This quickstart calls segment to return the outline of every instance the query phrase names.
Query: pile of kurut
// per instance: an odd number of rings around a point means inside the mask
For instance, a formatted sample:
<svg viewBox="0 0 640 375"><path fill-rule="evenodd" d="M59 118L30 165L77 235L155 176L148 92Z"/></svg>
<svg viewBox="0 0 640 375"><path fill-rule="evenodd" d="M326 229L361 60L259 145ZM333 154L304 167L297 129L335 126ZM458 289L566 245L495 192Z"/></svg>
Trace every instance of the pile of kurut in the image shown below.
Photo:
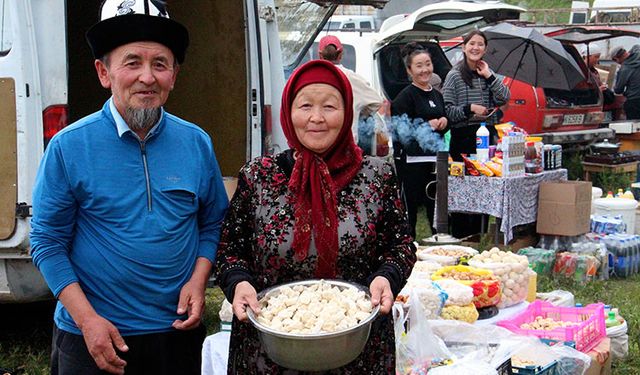
<svg viewBox="0 0 640 375"><path fill-rule="evenodd" d="M323 281L309 285L284 286L278 289L278 293L269 294L261 300L262 309L256 320L261 324L273 330L295 334L316 334L338 332L353 327L370 316L372 312L372 304L365 292L355 288L335 286Z"/></svg>

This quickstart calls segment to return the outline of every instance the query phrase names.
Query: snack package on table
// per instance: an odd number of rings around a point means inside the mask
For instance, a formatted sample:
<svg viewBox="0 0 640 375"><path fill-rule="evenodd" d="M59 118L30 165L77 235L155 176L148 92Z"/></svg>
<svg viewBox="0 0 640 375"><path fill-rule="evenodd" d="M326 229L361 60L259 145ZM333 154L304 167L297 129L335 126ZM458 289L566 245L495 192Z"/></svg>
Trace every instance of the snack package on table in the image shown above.
<svg viewBox="0 0 640 375"><path fill-rule="evenodd" d="M501 297L501 285L499 279L493 275L492 271L459 265L457 266L450 266L444 267L432 275L432 280L437 281L444 279L450 279L472 288L474 296L473 301L474 305L478 308L497 305Z"/></svg>
<svg viewBox="0 0 640 375"><path fill-rule="evenodd" d="M467 262L472 257L478 254L478 251L470 247L455 245L439 245L437 246L426 246L428 247L419 246L416 253L419 260L438 263L442 266L449 266Z"/></svg>
<svg viewBox="0 0 640 375"><path fill-rule="evenodd" d="M500 280L502 287L502 296L498 308L502 308L512 306L525 300L528 292L529 278L528 270L529 262L526 256L520 255L510 252L504 252L495 247L490 250L483 252L469 260L469 265L479 269L490 270Z"/></svg>
<svg viewBox="0 0 640 375"><path fill-rule="evenodd" d="M427 319L436 319L439 315L447 299L447 294L437 285L431 281L426 279L410 279L401 291L396 298L396 304L400 304L403 308L408 309L418 301L420 305L420 309L425 315L423 316Z"/></svg>
<svg viewBox="0 0 640 375"><path fill-rule="evenodd" d="M474 304L470 303L467 305L462 306L458 305L446 305L442 310L440 316L442 319L449 320L454 320L466 322L471 324L478 320L479 314Z"/></svg>
<svg viewBox="0 0 640 375"><path fill-rule="evenodd" d="M448 297L445 303L445 306L454 305L460 306L464 306L472 304L474 295L472 287L465 285L455 280L447 279L440 279L434 282L442 288L446 292Z"/></svg>

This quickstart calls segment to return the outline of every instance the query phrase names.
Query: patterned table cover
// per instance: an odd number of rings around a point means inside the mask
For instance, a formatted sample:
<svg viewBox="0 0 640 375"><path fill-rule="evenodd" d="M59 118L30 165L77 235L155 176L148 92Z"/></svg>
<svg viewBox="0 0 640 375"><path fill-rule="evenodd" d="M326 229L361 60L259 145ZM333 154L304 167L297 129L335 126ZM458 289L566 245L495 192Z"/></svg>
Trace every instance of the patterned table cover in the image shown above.
<svg viewBox="0 0 640 375"><path fill-rule="evenodd" d="M501 219L500 231L504 233L504 244L508 243L513 237L512 229L516 226L535 222L537 218L538 185L544 181L556 181L567 180L567 169L559 169L542 172L538 174L504 178L480 176L448 176L448 212L459 212L487 214Z"/></svg>

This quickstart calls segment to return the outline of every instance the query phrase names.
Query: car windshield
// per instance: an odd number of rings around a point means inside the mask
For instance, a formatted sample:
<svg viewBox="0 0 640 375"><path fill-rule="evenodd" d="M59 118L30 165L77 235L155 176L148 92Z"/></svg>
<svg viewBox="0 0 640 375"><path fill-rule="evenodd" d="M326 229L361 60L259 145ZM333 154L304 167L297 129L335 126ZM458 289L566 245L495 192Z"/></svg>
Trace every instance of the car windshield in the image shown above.
<svg viewBox="0 0 640 375"><path fill-rule="evenodd" d="M291 0L275 0L277 10L277 18L283 65L287 71L298 59L303 49L314 37L318 31L319 26L324 19L328 17L329 12L332 12L332 7L322 7L316 4L310 2Z"/></svg>

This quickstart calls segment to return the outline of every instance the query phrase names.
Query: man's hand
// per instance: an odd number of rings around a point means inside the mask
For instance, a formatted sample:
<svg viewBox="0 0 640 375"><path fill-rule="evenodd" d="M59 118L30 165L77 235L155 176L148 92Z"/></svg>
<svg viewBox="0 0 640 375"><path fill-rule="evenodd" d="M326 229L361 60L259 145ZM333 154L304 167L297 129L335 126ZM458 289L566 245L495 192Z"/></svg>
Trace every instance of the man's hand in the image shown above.
<svg viewBox="0 0 640 375"><path fill-rule="evenodd" d="M129 349L116 327L112 323L97 314L94 316L84 319L81 329L83 337L89 352L99 368L108 372L119 375L124 374L125 370L126 362L116 354L115 348L122 352L127 352Z"/></svg>
<svg viewBox="0 0 640 375"><path fill-rule="evenodd" d="M388 314L391 310L393 303L393 295L391 290L389 281L385 277L377 276L371 283L369 287L371 294L371 301L374 306L380 304L380 314Z"/></svg>
<svg viewBox="0 0 640 375"><path fill-rule="evenodd" d="M182 330L187 330L195 328L200 324L202 315L205 308L205 285L195 280L191 279L181 288L177 310L177 314L182 315L187 313L187 319L185 320L176 319L172 325L175 329Z"/></svg>
<svg viewBox="0 0 640 375"><path fill-rule="evenodd" d="M257 293L254 287L248 281L242 281L236 285L232 306L233 312L240 321L246 321L248 318L246 311L247 308L251 308L255 314L260 314L260 307L257 298Z"/></svg>

